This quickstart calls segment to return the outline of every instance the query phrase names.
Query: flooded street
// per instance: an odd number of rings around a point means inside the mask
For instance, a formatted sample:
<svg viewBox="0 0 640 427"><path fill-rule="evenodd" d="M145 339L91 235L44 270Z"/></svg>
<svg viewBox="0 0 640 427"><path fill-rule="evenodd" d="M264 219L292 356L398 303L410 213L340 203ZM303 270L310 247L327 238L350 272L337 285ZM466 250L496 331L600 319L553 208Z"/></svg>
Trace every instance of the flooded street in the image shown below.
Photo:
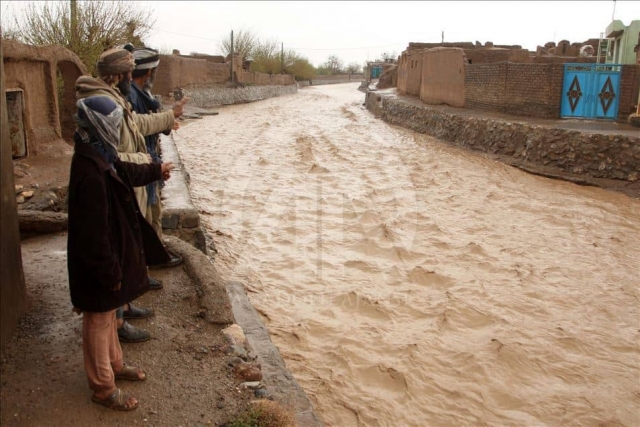
<svg viewBox="0 0 640 427"><path fill-rule="evenodd" d="M217 245L216 266L227 279L242 281L290 370L311 399L320 418L329 426L629 426L640 426L640 202L623 195L534 176L414 132L386 125L363 108L364 96L354 83L300 89L298 94L220 109L220 114L191 123L178 131L174 139L191 178L191 192L206 229Z"/></svg>

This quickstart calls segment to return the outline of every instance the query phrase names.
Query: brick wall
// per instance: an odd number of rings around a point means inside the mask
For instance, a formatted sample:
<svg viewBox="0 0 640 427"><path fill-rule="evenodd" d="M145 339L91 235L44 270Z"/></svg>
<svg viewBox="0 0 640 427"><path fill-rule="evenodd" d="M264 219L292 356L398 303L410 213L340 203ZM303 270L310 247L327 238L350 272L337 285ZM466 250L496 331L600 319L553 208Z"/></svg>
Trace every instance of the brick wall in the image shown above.
<svg viewBox="0 0 640 427"><path fill-rule="evenodd" d="M465 66L465 107L510 114L546 118L558 118L560 114L560 108L563 77L563 66L559 64L550 64L512 63L505 62L490 64L469 64Z"/></svg>
<svg viewBox="0 0 640 427"><path fill-rule="evenodd" d="M502 111L504 95L507 73L507 62L502 63L480 64L469 64L465 65L465 107L473 109L478 109L488 111Z"/></svg>
<svg viewBox="0 0 640 427"><path fill-rule="evenodd" d="M620 122L626 122L629 115L636 112L636 108L634 108L638 102L638 96L640 88L640 65L622 65L621 79L619 93L619 105L617 121Z"/></svg>

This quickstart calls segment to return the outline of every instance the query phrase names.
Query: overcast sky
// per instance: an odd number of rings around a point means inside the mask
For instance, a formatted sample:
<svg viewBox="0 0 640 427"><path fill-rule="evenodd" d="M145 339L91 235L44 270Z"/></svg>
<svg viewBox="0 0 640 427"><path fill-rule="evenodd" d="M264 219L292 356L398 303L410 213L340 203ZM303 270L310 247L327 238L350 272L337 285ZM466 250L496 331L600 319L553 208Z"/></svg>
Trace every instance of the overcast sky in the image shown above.
<svg viewBox="0 0 640 427"><path fill-rule="evenodd" d="M329 55L338 55L346 65L353 62L361 63L379 58L383 52L400 54L410 42L440 42L444 31L444 42L491 41L495 44L513 44L531 50L550 41L582 42L590 38L598 38L611 21L615 6L615 17L627 25L633 20L640 20L640 1L622 0L596 1L490 1L409 2L387 1L330 2L296 1L275 2L225 1L179 1L133 2L153 11L156 21L154 30L147 40L149 46L163 50L178 49L185 55L191 52L221 54L220 42L232 30L249 30L262 39L282 42L285 49L293 49L317 66L325 62ZM11 10L19 10L18 4L26 2L15 2ZM6 11L7 1L2 1L2 13Z"/></svg>

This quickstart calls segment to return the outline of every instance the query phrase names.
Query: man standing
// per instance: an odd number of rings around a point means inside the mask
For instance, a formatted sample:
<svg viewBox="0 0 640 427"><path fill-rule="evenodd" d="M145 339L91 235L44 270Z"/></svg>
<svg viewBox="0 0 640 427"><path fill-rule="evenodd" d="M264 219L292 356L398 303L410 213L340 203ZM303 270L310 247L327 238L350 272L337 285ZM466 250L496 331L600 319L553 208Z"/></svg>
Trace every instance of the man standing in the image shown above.
<svg viewBox="0 0 640 427"><path fill-rule="evenodd" d="M124 49L111 49L101 55L97 65L98 79L90 76L81 76L76 82L76 96L78 100L94 96L106 96L115 101L123 109L123 117L118 147L118 157L123 161L139 164L151 164L151 157L147 152L144 136L154 134L173 128L176 117L182 115L184 103L176 102L172 110L153 114L139 115L132 111L129 103L125 97L131 89L132 73L135 66L135 62L131 53ZM123 316L118 316L118 335L121 340L127 342L141 342L149 339L150 335L147 331L136 328L126 322L120 317L137 318L148 317L153 313L149 310L140 309L128 304ZM142 217L147 217L147 192L145 186L133 188ZM164 256L158 259L157 264L169 264L173 258L164 250ZM147 275L145 282L150 282Z"/></svg>
<svg viewBox="0 0 640 427"><path fill-rule="evenodd" d="M136 65L132 73L133 79L130 92L127 97L134 111L138 114L149 114L158 112L162 110L162 104L151 94L151 90L160 58L156 50L144 47L133 49L133 54ZM163 184L161 180L147 185L147 219L162 240L162 225L161 221L162 213L160 198L160 191ZM147 152L155 163L161 163L160 140L160 134L145 135L145 140ZM168 265L161 265L156 267L172 267L180 264L184 261L179 255L169 252L172 258ZM180 125L176 122L173 129L177 129ZM168 135L172 129L162 132Z"/></svg>
<svg viewBox="0 0 640 427"><path fill-rule="evenodd" d="M85 370L94 402L116 410L132 410L138 406L138 400L115 386L115 380L144 381L147 377L143 370L125 364L116 331L116 308L133 300L149 290L146 268L148 262L162 262L167 256L162 244L141 214L133 194L132 185L145 185L151 181L170 178L171 164L137 164L119 161L117 150L123 118L123 109L110 96L96 95L78 100L77 129L74 137L75 147L70 170L67 255L71 301L76 312L83 314L83 349Z"/></svg>

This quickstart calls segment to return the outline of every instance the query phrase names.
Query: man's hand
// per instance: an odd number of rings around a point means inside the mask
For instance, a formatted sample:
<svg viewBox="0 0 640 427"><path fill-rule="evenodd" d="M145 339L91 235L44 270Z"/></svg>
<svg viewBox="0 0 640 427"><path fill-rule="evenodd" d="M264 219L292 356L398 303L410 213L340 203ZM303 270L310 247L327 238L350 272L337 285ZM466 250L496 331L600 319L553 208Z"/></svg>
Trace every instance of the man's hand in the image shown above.
<svg viewBox="0 0 640 427"><path fill-rule="evenodd" d="M152 163L153 161L151 155L147 153L145 153L148 163Z"/></svg>
<svg viewBox="0 0 640 427"><path fill-rule="evenodd" d="M180 100L175 102L172 108L174 115L175 119L183 115L184 106L187 102L189 98L185 97Z"/></svg>
<svg viewBox="0 0 640 427"><path fill-rule="evenodd" d="M121 282L120 282L112 288L112 291L119 291L121 288Z"/></svg>
<svg viewBox="0 0 640 427"><path fill-rule="evenodd" d="M173 125L172 129L177 131L180 127L180 123L178 121L174 121L174 125Z"/></svg>
<svg viewBox="0 0 640 427"><path fill-rule="evenodd" d="M163 180L165 181L169 179L171 175L171 171L175 168L172 162L165 162L161 164L161 169Z"/></svg>

